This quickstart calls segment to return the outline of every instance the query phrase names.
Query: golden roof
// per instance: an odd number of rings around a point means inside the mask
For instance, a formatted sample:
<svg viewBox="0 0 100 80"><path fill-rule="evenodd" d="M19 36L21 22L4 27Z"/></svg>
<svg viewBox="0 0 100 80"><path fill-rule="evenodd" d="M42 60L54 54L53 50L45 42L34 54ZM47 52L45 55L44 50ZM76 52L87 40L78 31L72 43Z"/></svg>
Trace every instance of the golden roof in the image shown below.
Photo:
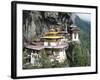
<svg viewBox="0 0 100 80"><path fill-rule="evenodd" d="M60 32L47 32L46 35L53 34L58 34Z"/></svg>
<svg viewBox="0 0 100 80"><path fill-rule="evenodd" d="M62 36L45 36L41 38L48 39L59 39L64 37Z"/></svg>

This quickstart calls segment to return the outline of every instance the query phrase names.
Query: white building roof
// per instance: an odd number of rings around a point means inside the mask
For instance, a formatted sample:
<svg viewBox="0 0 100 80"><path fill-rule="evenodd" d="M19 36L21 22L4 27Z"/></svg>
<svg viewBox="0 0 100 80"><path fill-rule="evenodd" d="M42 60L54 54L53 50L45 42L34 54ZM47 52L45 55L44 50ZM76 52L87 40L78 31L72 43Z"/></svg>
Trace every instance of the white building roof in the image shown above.
<svg viewBox="0 0 100 80"><path fill-rule="evenodd" d="M46 48L42 45L35 46L33 45L28 45L24 47L27 47L25 48L36 50L40 50Z"/></svg>
<svg viewBox="0 0 100 80"><path fill-rule="evenodd" d="M25 46L26 48L34 50L40 50L46 48L50 48L48 49L53 48L55 49L68 47L68 44L60 44L56 46L49 46L37 45L39 46L29 45Z"/></svg>

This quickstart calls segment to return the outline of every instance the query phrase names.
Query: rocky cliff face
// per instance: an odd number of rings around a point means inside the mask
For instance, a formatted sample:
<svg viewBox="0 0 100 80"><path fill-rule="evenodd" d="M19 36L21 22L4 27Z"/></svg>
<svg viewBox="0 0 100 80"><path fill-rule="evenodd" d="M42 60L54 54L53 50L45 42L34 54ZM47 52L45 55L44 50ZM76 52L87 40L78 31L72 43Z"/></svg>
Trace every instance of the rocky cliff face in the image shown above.
<svg viewBox="0 0 100 80"><path fill-rule="evenodd" d="M41 36L51 28L54 28L59 27L64 30L66 30L66 28L67 28L72 24L71 15L73 14L69 13L66 13L62 12L64 13L60 12L52 12L44 11L46 12L42 11L31 11L23 10L23 38L24 42L31 42L35 40L40 38Z"/></svg>

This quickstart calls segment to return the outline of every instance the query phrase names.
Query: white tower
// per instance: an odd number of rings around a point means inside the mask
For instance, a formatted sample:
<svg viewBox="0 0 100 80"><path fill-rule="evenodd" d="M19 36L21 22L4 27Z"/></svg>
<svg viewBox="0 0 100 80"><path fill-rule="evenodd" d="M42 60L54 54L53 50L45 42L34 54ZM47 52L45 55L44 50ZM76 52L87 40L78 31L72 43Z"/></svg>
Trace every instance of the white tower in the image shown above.
<svg viewBox="0 0 100 80"><path fill-rule="evenodd" d="M80 31L78 27L74 25L72 25L71 28L71 32L72 36L70 37L72 37L72 41L79 41L79 31Z"/></svg>

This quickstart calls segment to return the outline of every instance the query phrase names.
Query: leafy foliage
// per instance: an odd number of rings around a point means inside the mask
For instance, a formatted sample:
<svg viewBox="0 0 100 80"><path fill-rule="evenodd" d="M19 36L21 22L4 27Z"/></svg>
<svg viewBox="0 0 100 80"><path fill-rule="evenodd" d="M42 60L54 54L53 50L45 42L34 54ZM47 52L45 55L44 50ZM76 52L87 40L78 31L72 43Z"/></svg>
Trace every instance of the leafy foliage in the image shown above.
<svg viewBox="0 0 100 80"><path fill-rule="evenodd" d="M42 68L50 68L51 67L51 63L50 59L49 59L47 54L44 52L43 54L42 52L40 59L40 63L42 64Z"/></svg>
<svg viewBox="0 0 100 80"><path fill-rule="evenodd" d="M71 67L75 67L76 65L76 67L83 66L89 66L90 64L90 58L88 54L87 56L87 52L86 49L82 48L79 43L78 45L76 42L72 42L72 44L71 42L69 48L67 52L67 57L70 52L69 61L69 63Z"/></svg>

